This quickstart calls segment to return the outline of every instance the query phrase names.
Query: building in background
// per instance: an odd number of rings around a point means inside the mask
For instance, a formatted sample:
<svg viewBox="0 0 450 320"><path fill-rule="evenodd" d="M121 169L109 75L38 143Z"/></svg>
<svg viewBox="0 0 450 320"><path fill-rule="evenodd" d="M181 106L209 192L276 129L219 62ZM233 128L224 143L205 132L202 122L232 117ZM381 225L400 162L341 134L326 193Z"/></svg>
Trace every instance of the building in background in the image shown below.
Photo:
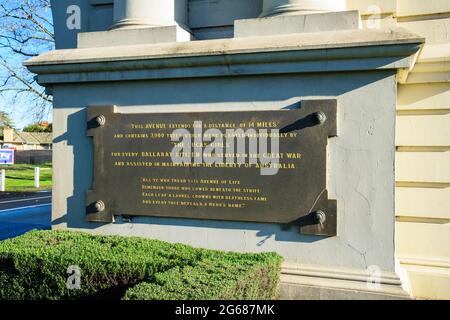
<svg viewBox="0 0 450 320"><path fill-rule="evenodd" d="M21 151L38 150L52 150L52 133L42 132L22 132L9 128L3 128L3 139L2 146L13 149Z"/></svg>
<svg viewBox="0 0 450 320"><path fill-rule="evenodd" d="M450 299L450 0L346 0L346 10L359 10L363 29L393 28L400 27L425 38L425 44L421 51L411 58L411 68L398 73L397 81L398 85L396 138L395 253L398 264L397 270L408 293L417 298ZM55 17L56 45L58 49L75 49L69 53L82 55L75 48L95 51L95 47L113 45L102 42L101 34L85 34L93 32L109 30L115 21L113 4L122 1L104 0L100 1L88 0L53 0ZM239 19L257 19L264 10L262 0L193 0L186 2L189 8L179 21L181 26L188 27L194 40L203 40L231 38L235 35L234 22ZM56 131L69 142L62 142L58 155L58 164L62 167L74 163L72 145L86 152L83 132L74 134L86 117L83 110L87 105L80 106L78 110L74 104L60 102L55 112ZM349 273L322 272L315 270L296 270L305 283L312 283L320 277L316 274L332 274L337 279L333 284L353 280L356 276ZM80 29L66 30L66 8L74 3L80 6L82 17ZM85 191L70 187L67 192L67 202L82 211L82 201L77 202L73 199L82 199ZM50 86L66 80L61 74L44 72L41 80ZM60 85L60 96L70 101L67 87ZM119 100L118 84L114 94L98 100ZM56 179L56 185L60 185L59 193L68 180L66 176ZM238 29L240 36L259 32L254 29ZM136 37L128 41L142 45L147 39ZM122 71L111 73L108 81L116 81ZM328 3L318 1L283 1L293 3ZM81 83L87 80L88 71L79 78ZM365 256L367 252L355 250L355 254ZM38 67L45 68L47 64L40 61ZM305 33L318 31L311 29L300 31ZM261 32L277 32L270 28ZM60 212L66 212L66 208L62 206ZM74 74L79 70L68 70ZM92 76L91 82L98 81ZM293 272L285 268L284 272ZM251 28L251 21L246 27ZM267 5L272 1L264 1ZM295 13L295 5L291 8Z"/></svg>

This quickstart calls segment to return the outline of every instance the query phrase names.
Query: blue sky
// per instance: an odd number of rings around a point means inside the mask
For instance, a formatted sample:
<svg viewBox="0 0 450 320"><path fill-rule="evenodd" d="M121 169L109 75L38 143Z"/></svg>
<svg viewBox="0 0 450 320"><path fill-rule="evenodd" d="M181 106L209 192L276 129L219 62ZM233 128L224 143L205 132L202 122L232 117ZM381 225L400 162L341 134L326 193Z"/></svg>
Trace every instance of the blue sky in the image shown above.
<svg viewBox="0 0 450 320"><path fill-rule="evenodd" d="M11 92L0 94L0 110L9 113L17 128L21 128L36 121L30 110L34 104L32 97L23 94L15 98L15 93ZM0 47L0 57L7 60L9 65L13 65L15 70L19 70L22 68L22 63L26 58L10 52L10 50ZM0 0L0 5L8 6L21 3L21 0ZM51 110L51 109L44 115L42 120L52 121L51 114ZM6 73L0 64L0 81L3 81ZM41 13L49 20L52 19L50 10ZM0 24L0 28L5 27Z"/></svg>

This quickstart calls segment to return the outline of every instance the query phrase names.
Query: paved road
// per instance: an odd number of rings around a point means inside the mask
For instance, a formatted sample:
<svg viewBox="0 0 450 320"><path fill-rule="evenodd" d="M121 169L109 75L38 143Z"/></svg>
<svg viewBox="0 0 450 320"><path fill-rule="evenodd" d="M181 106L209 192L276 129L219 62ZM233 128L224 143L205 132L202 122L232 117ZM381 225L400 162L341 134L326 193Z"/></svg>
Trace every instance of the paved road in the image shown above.
<svg viewBox="0 0 450 320"><path fill-rule="evenodd" d="M51 192L40 192L38 193L4 193L0 194L0 240L2 240L20 235L34 229L50 229L51 221Z"/></svg>

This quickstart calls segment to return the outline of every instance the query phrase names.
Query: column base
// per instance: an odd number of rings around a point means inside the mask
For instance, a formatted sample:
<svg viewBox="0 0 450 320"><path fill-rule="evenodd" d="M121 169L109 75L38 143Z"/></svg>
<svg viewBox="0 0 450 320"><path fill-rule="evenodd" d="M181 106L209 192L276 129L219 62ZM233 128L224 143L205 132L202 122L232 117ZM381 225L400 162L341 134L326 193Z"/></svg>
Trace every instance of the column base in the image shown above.
<svg viewBox="0 0 450 320"><path fill-rule="evenodd" d="M235 38L276 35L298 33L305 33L320 32L340 30L352 30L360 28L360 17L358 11L345 11L341 12L333 12L310 14L305 14L287 15L265 18L235 20Z"/></svg>
<svg viewBox="0 0 450 320"><path fill-rule="evenodd" d="M302 14L319 13L335 11L342 11L346 10L346 2L342 0L300 0L290 1L290 3L281 4L280 1L277 1L270 6L270 1L265 0L269 3L264 3L263 13L259 17L266 17L282 15L297 14Z"/></svg>
<svg viewBox="0 0 450 320"><path fill-rule="evenodd" d="M78 48L87 48L106 47L119 46L134 45L151 44L173 42L187 42L193 40L192 34L178 25L153 27L140 25L137 29L131 26L134 25L130 22L127 27L123 27L119 29L115 29L108 31L78 33Z"/></svg>
<svg viewBox="0 0 450 320"><path fill-rule="evenodd" d="M155 25L146 20L142 19L124 19L120 21L119 21L112 26L111 26L109 30L126 29L132 28L134 29L141 28L156 27L160 27L162 26Z"/></svg>
<svg viewBox="0 0 450 320"><path fill-rule="evenodd" d="M368 284L369 275L364 270L341 268L333 268L317 266L300 265L292 264L284 264L282 270L280 289L280 299L285 300L408 300L412 298L403 290L400 279L394 272L388 273L383 272L379 278L379 282L376 286Z"/></svg>
<svg viewBox="0 0 450 320"><path fill-rule="evenodd" d="M301 10L294 8L290 6L287 6L283 8L279 8L275 10L263 13L259 16L259 18L263 18L280 16L291 15L301 15L308 14L321 13L325 13L329 11L315 10Z"/></svg>

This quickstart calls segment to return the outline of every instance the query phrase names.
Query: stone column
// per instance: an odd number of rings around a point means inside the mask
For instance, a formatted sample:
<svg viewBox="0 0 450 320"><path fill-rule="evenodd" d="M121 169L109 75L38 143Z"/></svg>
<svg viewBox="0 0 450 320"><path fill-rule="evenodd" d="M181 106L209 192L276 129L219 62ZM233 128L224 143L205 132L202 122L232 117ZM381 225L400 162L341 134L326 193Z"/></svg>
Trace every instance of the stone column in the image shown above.
<svg viewBox="0 0 450 320"><path fill-rule="evenodd" d="M114 0L114 24L110 29L129 28L152 27L176 25L177 23L175 20L176 11L175 4L176 0Z"/></svg>
<svg viewBox="0 0 450 320"><path fill-rule="evenodd" d="M263 17L281 15L306 14L311 13L315 13L335 11L346 11L346 0L263 0L263 12L260 17Z"/></svg>

